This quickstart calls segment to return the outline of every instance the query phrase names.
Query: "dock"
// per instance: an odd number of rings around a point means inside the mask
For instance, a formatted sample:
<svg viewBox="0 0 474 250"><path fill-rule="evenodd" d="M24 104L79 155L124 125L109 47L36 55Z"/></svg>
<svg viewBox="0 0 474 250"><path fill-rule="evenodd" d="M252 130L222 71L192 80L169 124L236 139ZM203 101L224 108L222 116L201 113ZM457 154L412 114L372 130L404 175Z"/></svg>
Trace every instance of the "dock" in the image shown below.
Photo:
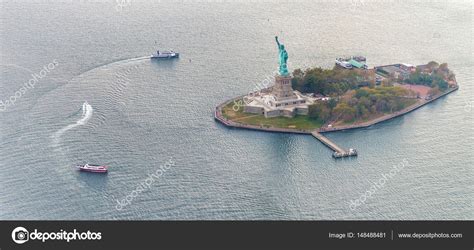
<svg viewBox="0 0 474 250"><path fill-rule="evenodd" d="M340 158L344 157L357 156L357 152L356 150L351 148L348 150L343 149L323 135L317 131L316 130L311 133L316 139L317 139L332 150L334 151L333 156L335 158Z"/></svg>

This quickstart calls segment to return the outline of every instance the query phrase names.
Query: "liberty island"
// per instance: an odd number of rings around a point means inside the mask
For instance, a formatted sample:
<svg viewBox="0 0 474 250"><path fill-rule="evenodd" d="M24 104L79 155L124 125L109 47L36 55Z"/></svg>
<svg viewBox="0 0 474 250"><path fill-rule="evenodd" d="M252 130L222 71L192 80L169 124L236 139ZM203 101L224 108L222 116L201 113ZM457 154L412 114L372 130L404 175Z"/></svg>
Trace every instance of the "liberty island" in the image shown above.
<svg viewBox="0 0 474 250"><path fill-rule="evenodd" d="M333 157L337 158L357 155L357 151L351 148L347 150L337 145L321 134L327 132L369 127L375 124L401 116L429 103L458 89L454 74L447 67L447 63L439 64L432 61L425 65L416 66L404 63L380 66L369 69L365 63L365 57L358 56L347 59L338 58L333 69L329 70L318 68L304 70L296 69L291 76L288 69L287 62L289 55L285 48L276 35L275 39L278 49L279 69L272 86L229 100L217 106L215 110L215 119L228 127L232 127L274 132L310 134L334 151Z"/></svg>

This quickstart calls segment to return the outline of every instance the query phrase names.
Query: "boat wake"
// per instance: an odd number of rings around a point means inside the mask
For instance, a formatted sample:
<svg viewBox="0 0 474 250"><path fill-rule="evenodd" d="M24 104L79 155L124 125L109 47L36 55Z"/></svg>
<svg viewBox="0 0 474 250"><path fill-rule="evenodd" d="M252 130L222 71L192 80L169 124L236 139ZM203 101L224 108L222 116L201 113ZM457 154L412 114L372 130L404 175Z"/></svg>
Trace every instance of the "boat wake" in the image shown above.
<svg viewBox="0 0 474 250"><path fill-rule="evenodd" d="M85 125L92 116L93 112L93 109L91 105L87 103L87 101L83 103L82 110L82 116L78 121L63 128L57 131L53 136L53 145L56 146L59 144L59 141L61 137L65 132L78 126L80 126Z"/></svg>
<svg viewBox="0 0 474 250"><path fill-rule="evenodd" d="M91 68L88 69L75 76L66 83L69 83L73 81L77 78L79 78L83 75L85 75L89 73L104 67L110 66L116 64L120 65L121 64L125 64L129 62L139 61L143 60L150 59L150 56L141 56L143 57L129 58L125 58L119 59L112 61L107 62L102 64L96 65Z"/></svg>

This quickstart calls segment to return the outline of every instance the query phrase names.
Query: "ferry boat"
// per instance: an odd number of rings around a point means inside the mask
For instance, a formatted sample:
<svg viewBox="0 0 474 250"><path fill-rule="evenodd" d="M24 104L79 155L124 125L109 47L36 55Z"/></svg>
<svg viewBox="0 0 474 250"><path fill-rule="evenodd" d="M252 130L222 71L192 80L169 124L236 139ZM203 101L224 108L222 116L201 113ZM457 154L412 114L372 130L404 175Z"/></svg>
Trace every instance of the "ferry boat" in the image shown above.
<svg viewBox="0 0 474 250"><path fill-rule="evenodd" d="M163 51L157 50L156 54L152 54L151 57L151 59L162 59L177 58L179 57L179 53L172 51L173 50L167 51Z"/></svg>
<svg viewBox="0 0 474 250"><path fill-rule="evenodd" d="M108 166L94 165L88 164L83 165L77 166L78 170L86 172L99 173L107 173L108 169Z"/></svg>

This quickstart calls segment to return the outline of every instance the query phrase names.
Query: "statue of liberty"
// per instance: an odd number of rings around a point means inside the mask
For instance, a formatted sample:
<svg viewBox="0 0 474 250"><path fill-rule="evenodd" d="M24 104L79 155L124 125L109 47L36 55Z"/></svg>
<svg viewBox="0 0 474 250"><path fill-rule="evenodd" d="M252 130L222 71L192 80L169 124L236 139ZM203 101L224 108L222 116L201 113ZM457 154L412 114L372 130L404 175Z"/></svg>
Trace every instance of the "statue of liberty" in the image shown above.
<svg viewBox="0 0 474 250"><path fill-rule="evenodd" d="M287 66L288 54L283 44L280 44L278 40L278 36L275 36L276 42L278 46L279 50L279 72L281 76L288 76L289 74Z"/></svg>

